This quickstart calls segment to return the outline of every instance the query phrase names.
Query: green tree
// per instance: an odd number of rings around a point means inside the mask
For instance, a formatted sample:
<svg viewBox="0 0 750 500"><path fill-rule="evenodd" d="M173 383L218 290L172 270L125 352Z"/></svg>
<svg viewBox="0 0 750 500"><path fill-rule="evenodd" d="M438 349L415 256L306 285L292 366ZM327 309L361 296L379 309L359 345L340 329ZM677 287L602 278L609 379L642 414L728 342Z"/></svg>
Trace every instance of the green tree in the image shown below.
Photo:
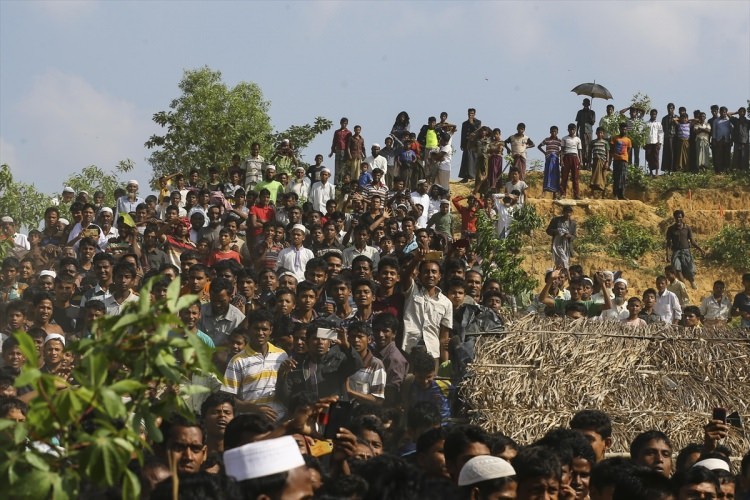
<svg viewBox="0 0 750 500"><path fill-rule="evenodd" d="M503 291L518 298L526 296L535 289L538 283L521 266L525 257L522 251L522 244L529 241L533 231L541 227L544 222L531 204L526 204L513 214L508 237L504 239L498 239L494 222L487 217L484 211L480 210L478 214L477 229L477 238L475 244L475 252L484 257L482 264L483 276L499 280L503 287Z"/></svg>
<svg viewBox="0 0 750 500"><path fill-rule="evenodd" d="M37 228L39 224L43 219L45 209L52 204L50 196L38 191L34 185L15 181L9 165L3 163L0 167L0 216L9 215L14 219L18 228L24 227L31 229Z"/></svg>
<svg viewBox="0 0 750 500"><path fill-rule="evenodd" d="M113 195L114 191L119 187L125 187L119 178L119 174L128 172L134 168L134 161L127 159L119 162L114 171L106 172L101 168L95 165L91 165L83 168L80 172L70 175L62 185L74 188L75 192L86 191L93 197L95 191L102 191L105 196L103 205L113 207L116 201Z"/></svg>
<svg viewBox="0 0 750 500"><path fill-rule="evenodd" d="M157 112L153 116L153 121L167 130L163 135L153 134L145 144L148 149L154 149L148 159L154 173L152 183L160 176L197 169L206 175L209 165L227 166L234 152L244 156L249 153L251 143L269 137L272 130L268 113L269 102L264 100L261 89L254 83L242 82L231 88L221 81L221 72L205 67L195 70L186 70L179 85L182 94L170 103L170 110Z"/></svg>
<svg viewBox="0 0 750 500"><path fill-rule="evenodd" d="M269 142L277 146L285 138L289 139L292 146L298 155L305 149L314 138L318 135L329 130L332 125L332 121L326 118L318 116L315 119L313 124L297 125L293 125L284 131L276 132L269 137Z"/></svg>
<svg viewBox="0 0 750 500"><path fill-rule="evenodd" d="M141 437L142 432L150 442L161 442L163 438L156 421L177 411L189 417L189 411L183 399L184 395L200 392L204 388L188 385L191 374L214 372L210 349L196 335L176 336L170 333L179 323L178 312L194 300L195 296L179 296L179 279L169 285L166 299L154 304L150 298L151 280L142 291L139 302L128 305L121 315L104 318L94 325L94 337L68 343L67 348L79 362L72 374L75 384L54 375L42 373L38 368L36 349L30 336L21 332L15 333L27 362L16 382L17 386L31 385L39 395L30 403L26 421L21 423L0 419L0 489L7 498L88 498L87 493L98 488L122 488L122 498L139 498L139 478L127 468L133 457L141 463L149 445Z"/></svg>

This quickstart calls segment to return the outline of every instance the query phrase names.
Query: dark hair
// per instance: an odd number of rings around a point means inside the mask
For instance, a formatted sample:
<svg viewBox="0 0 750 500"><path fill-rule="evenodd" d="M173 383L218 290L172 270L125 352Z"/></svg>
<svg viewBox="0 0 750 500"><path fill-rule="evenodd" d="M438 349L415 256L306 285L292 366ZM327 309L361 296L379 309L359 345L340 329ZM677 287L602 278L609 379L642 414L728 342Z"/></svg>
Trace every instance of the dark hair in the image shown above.
<svg viewBox="0 0 750 500"><path fill-rule="evenodd" d="M183 415L175 413L163 421L160 428L163 436L163 446L166 446L170 439L173 437L172 434L175 428L182 427L193 428L197 428L201 430L202 438L202 443L205 444L206 434L204 430L200 424L194 420L190 420Z"/></svg>
<svg viewBox="0 0 750 500"><path fill-rule="evenodd" d="M448 429L446 433L444 447L444 453L446 462L454 462L468 446L474 443L481 443L486 445L489 450L491 446L491 439L489 434L480 427L476 425L465 424L463 425L457 425Z"/></svg>
<svg viewBox="0 0 750 500"><path fill-rule="evenodd" d="M534 445L546 446L556 451L563 465L571 464L574 458L581 458L593 465L596 460L595 454L588 439L582 434L576 430L564 428L557 428L549 431L539 440Z"/></svg>
<svg viewBox="0 0 750 500"><path fill-rule="evenodd" d="M422 374L434 372L435 370L435 360L431 354L423 347L417 346L410 353L409 361L413 372Z"/></svg>
<svg viewBox="0 0 750 500"><path fill-rule="evenodd" d="M678 492L683 486L704 483L710 483L714 485L717 494L720 490L720 484L716 475L710 470L702 466L694 466L678 472L672 477L672 481L675 492Z"/></svg>
<svg viewBox="0 0 750 500"><path fill-rule="evenodd" d="M26 403L19 399L14 397L0 397L0 418L7 418L11 410L16 409L20 411L24 415L26 415L28 411L28 407Z"/></svg>
<svg viewBox="0 0 750 500"><path fill-rule="evenodd" d="M565 305L565 310L564 310L566 314L570 312L578 312L586 316L587 312L586 306L580 302L570 302Z"/></svg>
<svg viewBox="0 0 750 500"><path fill-rule="evenodd" d="M416 468L404 459L386 454L374 458L365 462L357 469L357 473L363 477L369 484L369 490L366 499L373 499L405 500L418 498L419 486L421 476Z"/></svg>
<svg viewBox="0 0 750 500"><path fill-rule="evenodd" d="M214 474L203 471L195 473L180 473L177 478L169 477L156 485L149 496L150 500L172 500L175 478L178 485L178 499L183 500L200 500L241 498L241 487L234 479L223 474Z"/></svg>
<svg viewBox="0 0 750 500"><path fill-rule="evenodd" d="M666 434L657 430L648 430L650 431L643 432L637 435L630 444L629 451L632 460L635 460L648 443L653 440L662 441L668 445L671 450L672 446L671 442Z"/></svg>
<svg viewBox="0 0 750 500"><path fill-rule="evenodd" d="M400 267L399 263L397 259L393 257L383 257L379 262L377 267L378 271L385 267L389 267L395 269L399 272L400 271Z"/></svg>
<svg viewBox="0 0 750 500"><path fill-rule="evenodd" d="M95 254L91 261L95 264L102 261L108 261L113 267L115 263L115 259L114 256L108 253L101 252L96 254Z"/></svg>
<svg viewBox="0 0 750 500"><path fill-rule="evenodd" d="M231 295L234 287L234 284L228 279L219 277L212 280L210 284L209 289L210 294L216 294L220 293L224 291Z"/></svg>
<svg viewBox="0 0 750 500"><path fill-rule="evenodd" d="M557 454L552 450L544 446L539 446L535 445L522 448L514 458L511 463L516 472L518 483L535 478L553 478L559 481L562 475L562 466Z"/></svg>
<svg viewBox="0 0 750 500"><path fill-rule="evenodd" d="M509 448L518 451L519 447L518 443L510 437L502 433L498 432L490 435L491 445L491 454L495 456L502 454L505 450Z"/></svg>
<svg viewBox="0 0 750 500"><path fill-rule="evenodd" d="M414 430L429 428L440 426L442 422L442 418L439 407L433 401L422 401L414 405L407 410L406 417L406 425L407 429Z"/></svg>
<svg viewBox="0 0 750 500"><path fill-rule="evenodd" d="M361 433L364 431L368 431L375 432L380 437L381 441L384 441L385 430L381 421L379 418L373 415L366 414L356 417L350 424L349 429L354 435L361 438L362 437Z"/></svg>
<svg viewBox="0 0 750 500"><path fill-rule="evenodd" d="M201 405L200 409L200 413L203 419L205 419L207 412L211 409L219 406L223 404L229 404L234 410L235 406L235 398L233 395L220 391L219 392L211 393Z"/></svg>
<svg viewBox="0 0 750 500"><path fill-rule="evenodd" d="M247 327L250 328L254 324L258 323L267 322L273 327L274 322L274 318L271 312L267 310L257 310L250 313L247 317Z"/></svg>
<svg viewBox="0 0 750 500"><path fill-rule="evenodd" d="M106 313L106 306L102 300L94 299L88 301L83 305L84 310L95 310L99 312Z"/></svg>
<svg viewBox="0 0 750 500"><path fill-rule="evenodd" d="M395 333L397 332L400 324L399 320L391 313L384 312L377 315L375 315L372 321L372 327L373 331L377 331L380 329L391 329Z"/></svg>
<svg viewBox="0 0 750 500"><path fill-rule="evenodd" d="M224 436L224 447L225 451L239 447L252 441L252 437L259 435L264 434L273 430L273 423L264 415L260 413L245 413L234 417L227 425Z"/></svg>
<svg viewBox="0 0 750 500"><path fill-rule="evenodd" d="M445 439L445 430L441 427L435 427L423 433L417 438L416 445L416 453L422 453L427 451L438 442Z"/></svg>
<svg viewBox="0 0 750 500"><path fill-rule="evenodd" d="M640 467L636 467L627 474L624 474L617 479L613 496L613 500L631 500L636 498L640 498L657 500L669 498L673 498L673 486L669 479L659 472L651 469Z"/></svg>
<svg viewBox="0 0 750 500"><path fill-rule="evenodd" d="M600 410L590 409L588 410L582 410L574 414L570 422L570 428L577 430L590 430L595 432L605 439L611 437L612 433L612 423L610 417L604 412Z"/></svg>

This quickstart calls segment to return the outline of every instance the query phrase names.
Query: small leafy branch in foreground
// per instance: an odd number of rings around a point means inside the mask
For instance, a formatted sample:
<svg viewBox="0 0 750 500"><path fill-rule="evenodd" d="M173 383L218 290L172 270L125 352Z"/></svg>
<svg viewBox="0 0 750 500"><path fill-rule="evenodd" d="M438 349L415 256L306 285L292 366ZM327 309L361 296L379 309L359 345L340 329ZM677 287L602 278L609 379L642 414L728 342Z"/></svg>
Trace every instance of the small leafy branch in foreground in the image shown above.
<svg viewBox="0 0 750 500"><path fill-rule="evenodd" d="M542 227L543 221L531 204L526 204L514 214L510 229L509 236L505 239L498 239L494 222L487 217L483 210L478 212L477 233L477 239L475 245L475 251L484 258L482 265L482 270L485 277L489 277L499 280L507 294L519 297L527 294L536 289L538 283L536 279L531 278L521 266L524 259L521 249L524 242L528 241L533 231Z"/></svg>
<svg viewBox="0 0 750 500"><path fill-rule="evenodd" d="M180 323L178 312L194 300L195 296L179 296L179 279L169 286L166 299L155 304L151 302L150 291L153 281L146 284L138 302L127 308L122 315L105 318L94 326L94 337L70 343L67 349L79 361L72 373L73 384L57 376L40 372L38 368L36 351L31 337L23 333L15 334L28 361L17 381L16 386L31 385L38 395L30 404L26 422L0 420L0 491L11 498L78 498L82 492L116 487L121 489L123 498L139 498L140 480L127 466L134 458L142 463L149 442L162 442L162 436L157 424L157 418L169 416L176 410L187 416L191 415L183 399L185 395L202 391L203 387L187 386L192 373L213 373L210 349L195 335L173 335Z"/></svg>
<svg viewBox="0 0 750 500"><path fill-rule="evenodd" d="M648 252L657 250L660 246L659 242L653 234L646 228L634 221L629 220L615 221L613 225L614 231L614 236L608 248L609 252L613 255L630 259L635 261Z"/></svg>
<svg viewBox="0 0 750 500"><path fill-rule="evenodd" d="M719 233L707 242L707 246L709 250L707 254L708 259L719 264L728 264L739 272L750 272L750 227L740 227L727 225L722 228Z"/></svg>

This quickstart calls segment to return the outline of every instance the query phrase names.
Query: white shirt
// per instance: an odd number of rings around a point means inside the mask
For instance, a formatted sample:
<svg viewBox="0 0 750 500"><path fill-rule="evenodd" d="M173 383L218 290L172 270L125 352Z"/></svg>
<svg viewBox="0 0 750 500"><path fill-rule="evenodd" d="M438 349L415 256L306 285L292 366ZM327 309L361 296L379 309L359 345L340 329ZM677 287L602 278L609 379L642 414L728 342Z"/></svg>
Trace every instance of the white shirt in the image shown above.
<svg viewBox="0 0 750 500"><path fill-rule="evenodd" d="M30 250L30 244L28 241L27 236L21 233L15 233L13 237L14 245L16 247L21 248L26 250Z"/></svg>
<svg viewBox="0 0 750 500"><path fill-rule="evenodd" d="M613 303L611 308L606 310L602 310L600 317L602 320L619 321L629 318L629 312L627 309L627 302L622 303L624 304L618 306Z"/></svg>
<svg viewBox="0 0 750 500"><path fill-rule="evenodd" d="M646 144L662 144L664 135L662 126L661 121L657 120L653 122L649 121L645 122L647 137Z"/></svg>
<svg viewBox="0 0 750 500"><path fill-rule="evenodd" d="M311 181L308 176L304 176L300 182L298 178L291 179L286 188L286 193L292 192L296 193L300 201L303 202L307 200L310 192Z"/></svg>
<svg viewBox="0 0 750 500"><path fill-rule="evenodd" d="M304 274L306 265L308 261L314 258L314 253L309 249L302 247L298 250L293 246L282 249L279 253L276 268L277 272L281 267L292 271L299 282L303 281L305 278Z"/></svg>
<svg viewBox="0 0 750 500"><path fill-rule="evenodd" d="M388 172L388 166L387 159L381 155L379 155L376 157L370 156L365 160L370 167L370 171L371 173L376 167L382 170L384 174Z"/></svg>
<svg viewBox="0 0 750 500"><path fill-rule="evenodd" d="M563 154L578 154L578 151L582 149L581 139L578 136L572 137L570 135L562 138L562 146Z"/></svg>
<svg viewBox="0 0 750 500"><path fill-rule="evenodd" d="M430 297L422 286L412 280L412 285L404 292L405 296L403 323L404 327L404 336L401 347L404 351L409 352L422 341L432 357L436 358L440 357L440 343L439 338L441 326L453 329L453 313L451 301L437 288L435 297Z"/></svg>
<svg viewBox="0 0 750 500"><path fill-rule="evenodd" d="M343 268L351 268L352 262L357 256L363 255L369 258L373 263L372 268L376 269L380 259L379 251L374 247L368 245L361 251L354 246L344 249L343 254Z"/></svg>
<svg viewBox="0 0 750 500"><path fill-rule="evenodd" d="M665 290L661 296L657 291L656 299L656 303L654 306L654 311L666 324L672 324L674 320L680 321L682 314L682 309L678 297L672 292Z"/></svg>
<svg viewBox="0 0 750 500"><path fill-rule="evenodd" d="M416 228L425 228L427 224L430 199L429 195L426 193L422 195L415 191L411 193L411 197L412 203L422 205L423 209L422 214L416 221Z"/></svg>
<svg viewBox="0 0 750 500"><path fill-rule="evenodd" d="M703 298L699 307L701 314L707 320L716 320L725 321L729 320L732 303L727 296L722 296L720 300L717 300L712 294L704 298Z"/></svg>
<svg viewBox="0 0 750 500"><path fill-rule="evenodd" d="M313 209L319 211L324 214L326 213L326 204L328 200L335 199L335 186L329 182L323 183L319 181L314 183L310 189L309 201L313 204Z"/></svg>

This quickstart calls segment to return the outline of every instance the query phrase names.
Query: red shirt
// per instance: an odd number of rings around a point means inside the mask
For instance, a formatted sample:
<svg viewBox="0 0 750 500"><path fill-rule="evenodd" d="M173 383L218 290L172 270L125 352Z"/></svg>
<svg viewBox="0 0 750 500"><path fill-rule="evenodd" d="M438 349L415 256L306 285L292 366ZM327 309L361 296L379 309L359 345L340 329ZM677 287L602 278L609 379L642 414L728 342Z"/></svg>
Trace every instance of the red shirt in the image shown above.
<svg viewBox="0 0 750 500"><path fill-rule="evenodd" d="M253 205L249 211L249 215L255 215L258 220L263 223L273 220L275 217L275 210L272 205L268 205L264 207ZM263 230L262 228L256 228L254 227L251 229L253 237L262 234Z"/></svg>
<svg viewBox="0 0 750 500"><path fill-rule="evenodd" d="M345 128L346 129L340 129L334 132L333 140L332 145L332 151L341 151L346 150L347 144L349 138L352 134L352 132Z"/></svg>

